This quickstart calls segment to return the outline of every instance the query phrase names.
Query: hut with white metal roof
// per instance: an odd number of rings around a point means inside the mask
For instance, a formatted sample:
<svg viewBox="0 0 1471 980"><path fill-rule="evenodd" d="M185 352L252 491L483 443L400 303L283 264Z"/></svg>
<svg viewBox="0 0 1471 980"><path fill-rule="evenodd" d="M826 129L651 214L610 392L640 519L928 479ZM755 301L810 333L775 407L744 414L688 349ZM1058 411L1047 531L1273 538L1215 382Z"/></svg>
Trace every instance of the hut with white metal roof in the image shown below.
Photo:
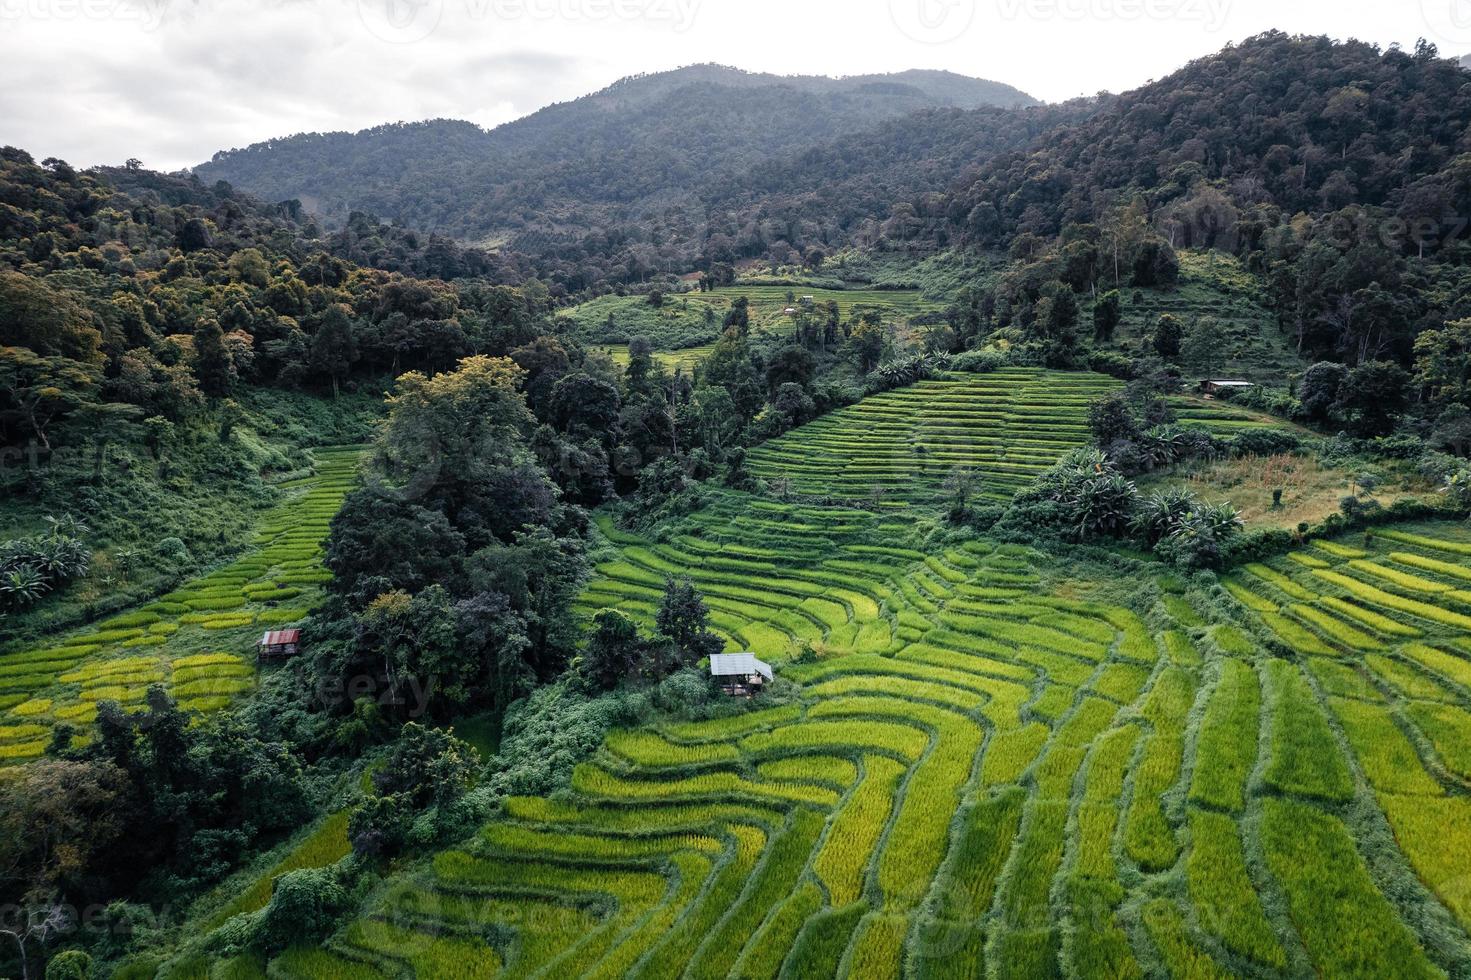
<svg viewBox="0 0 1471 980"><path fill-rule="evenodd" d="M750 696L760 690L775 677L771 666L748 652L727 654L715 654L710 657L710 673L720 684L725 693L734 696Z"/></svg>

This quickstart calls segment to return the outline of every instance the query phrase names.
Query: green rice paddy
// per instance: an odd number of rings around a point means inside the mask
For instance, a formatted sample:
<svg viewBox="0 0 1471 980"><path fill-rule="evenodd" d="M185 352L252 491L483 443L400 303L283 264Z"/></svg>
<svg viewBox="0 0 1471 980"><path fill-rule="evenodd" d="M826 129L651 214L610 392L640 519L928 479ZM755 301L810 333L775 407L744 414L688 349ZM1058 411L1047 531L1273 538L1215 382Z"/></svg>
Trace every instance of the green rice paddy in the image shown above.
<svg viewBox="0 0 1471 980"><path fill-rule="evenodd" d="M1471 970L1471 904L1461 883L1471 879L1471 626L1471 531L1444 523L1310 547L1322 567L1276 558L1227 578L1231 591L1201 584L1121 590L1102 569L1067 567L1028 549L973 540L925 553L894 545L903 528L882 511L778 502L727 492L657 543L598 522L618 556L602 563L579 603L585 616L612 607L649 624L666 574L688 575L702 591L729 649L755 650L798 688L796 701L727 718L620 731L575 771L568 796L515 799L473 839L393 878L359 918L318 949L272 960L271 976L1013 977L1456 976Z"/></svg>
<svg viewBox="0 0 1471 980"><path fill-rule="evenodd" d="M882 394L832 413L750 451L751 470L768 481L785 481L793 491L807 496L892 503L936 503L946 478L957 468L972 470L979 478L981 496L1007 499L1069 452L1089 442L1088 409L1092 402L1121 384L1103 375L1016 368L980 375L954 375Z"/></svg>
<svg viewBox="0 0 1471 980"><path fill-rule="evenodd" d="M108 618L86 629L58 637L39 647L0 655L0 763L23 762L43 754L58 723L72 726L84 743L99 702L113 699L126 708L141 708L149 686L165 684L184 710L216 711L255 687L254 644L263 630L281 628L303 619L321 597L321 585L331 577L321 566L322 540L347 491L356 483L358 448L315 450L318 463L315 474L286 485L291 497L263 515L253 548L234 561L182 585L140 609Z"/></svg>

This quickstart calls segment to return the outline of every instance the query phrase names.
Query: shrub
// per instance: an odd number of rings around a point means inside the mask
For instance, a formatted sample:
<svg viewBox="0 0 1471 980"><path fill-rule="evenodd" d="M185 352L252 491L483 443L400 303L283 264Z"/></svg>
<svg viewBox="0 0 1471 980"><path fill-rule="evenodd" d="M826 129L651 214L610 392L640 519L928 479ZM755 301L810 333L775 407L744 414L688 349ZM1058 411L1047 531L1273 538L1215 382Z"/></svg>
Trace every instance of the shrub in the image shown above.
<svg viewBox="0 0 1471 980"><path fill-rule="evenodd" d="M1298 451L1301 447L1301 439L1289 431L1272 428L1253 428L1242 432L1234 436L1229 442L1229 448L1232 455L1240 457L1258 456L1267 457Z"/></svg>
<svg viewBox="0 0 1471 980"><path fill-rule="evenodd" d="M191 563L193 559L187 547L180 538L171 536L161 539L155 547L155 556L167 565L177 568Z"/></svg>
<svg viewBox="0 0 1471 980"><path fill-rule="evenodd" d="M1006 523L1023 526L1038 522L1060 528L1076 539L1083 540L1092 537L1117 537L1123 532L1132 516L1137 490L1107 458L1095 450L1081 450L1073 453L1037 480L1033 486L1018 496Z"/></svg>
<svg viewBox="0 0 1471 980"><path fill-rule="evenodd" d="M293 945L316 945L336 928L338 918L347 907L348 897L332 868L315 868L289 871L276 880L271 900L264 910L259 921L256 943L267 952L275 952Z"/></svg>
<svg viewBox="0 0 1471 980"><path fill-rule="evenodd" d="M1013 362L1007 351L995 348L986 349L967 351L952 357L949 362L949 369L960 372L981 374L996 371L1008 366Z"/></svg>
<svg viewBox="0 0 1471 980"><path fill-rule="evenodd" d="M46 980L90 980L93 970L92 958L84 951L72 949L60 952L47 963L45 973Z"/></svg>

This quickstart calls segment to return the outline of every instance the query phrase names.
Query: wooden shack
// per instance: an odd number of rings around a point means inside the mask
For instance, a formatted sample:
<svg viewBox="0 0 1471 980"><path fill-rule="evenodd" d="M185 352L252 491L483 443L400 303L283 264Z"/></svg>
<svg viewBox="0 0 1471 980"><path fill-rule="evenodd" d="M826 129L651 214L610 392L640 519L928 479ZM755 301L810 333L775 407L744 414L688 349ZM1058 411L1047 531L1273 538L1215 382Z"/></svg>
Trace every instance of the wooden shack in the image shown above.
<svg viewBox="0 0 1471 980"><path fill-rule="evenodd" d="M265 632L257 645L257 654L259 660L278 659L294 656L300 651L301 629L289 629Z"/></svg>
<svg viewBox="0 0 1471 980"><path fill-rule="evenodd" d="M1253 383L1245 380L1237 379L1203 379L1199 386L1201 393L1207 396L1215 396L1239 392L1254 387Z"/></svg>
<svg viewBox="0 0 1471 980"><path fill-rule="evenodd" d="M774 677L771 666L748 652L729 654L717 654L710 657L710 675L719 682L723 691L728 695L749 697L758 692Z"/></svg>

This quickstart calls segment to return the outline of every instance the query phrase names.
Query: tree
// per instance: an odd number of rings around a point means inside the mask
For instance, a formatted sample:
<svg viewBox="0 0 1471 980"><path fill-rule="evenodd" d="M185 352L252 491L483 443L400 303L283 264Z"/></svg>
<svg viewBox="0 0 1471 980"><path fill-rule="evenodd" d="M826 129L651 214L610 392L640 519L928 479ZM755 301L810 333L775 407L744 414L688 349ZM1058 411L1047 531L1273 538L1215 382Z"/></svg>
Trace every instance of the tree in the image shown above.
<svg viewBox="0 0 1471 980"><path fill-rule="evenodd" d="M25 347L0 347L0 434L13 434L13 442L34 438L45 450L51 450L51 427L84 407L96 404L95 386L100 379L100 371L94 367L60 356L42 356Z"/></svg>
<svg viewBox="0 0 1471 980"><path fill-rule="evenodd" d="M225 397L232 391L237 377L233 362L224 342L224 334L218 321L211 317L204 317L196 325L193 336L194 348L194 367L201 391L211 397Z"/></svg>
<svg viewBox="0 0 1471 980"><path fill-rule="evenodd" d="M1118 441L1135 439L1139 434L1138 424L1127 398L1121 394L1113 394L1093 403L1089 411L1089 423L1096 444L1105 449Z"/></svg>
<svg viewBox="0 0 1471 980"><path fill-rule="evenodd" d="M616 610L603 610L594 619L594 628L582 655L582 674L602 690L612 690L622 681L635 675L644 652L642 639L635 622Z"/></svg>
<svg viewBox="0 0 1471 980"><path fill-rule="evenodd" d="M256 942L270 955L292 945L316 944L332 932L339 918L348 906L348 895L337 879L335 866L288 871L277 878L272 889L271 901L261 913Z"/></svg>
<svg viewBox="0 0 1471 980"><path fill-rule="evenodd" d="M1431 444L1437 448L1458 456L1466 456L1471 450L1471 408L1459 403L1452 403L1438 416L1430 438Z"/></svg>
<svg viewBox="0 0 1471 980"><path fill-rule="evenodd" d="M1076 295L1064 282L1052 281L1044 285L1041 298L1037 307L1037 328L1043 337L1065 348L1070 348L1076 343L1075 332L1079 314Z"/></svg>
<svg viewBox="0 0 1471 980"><path fill-rule="evenodd" d="M1393 429L1395 415L1402 411L1407 402L1407 388L1410 378L1405 370L1390 362L1372 361L1359 366L1349 373L1344 383L1339 402L1340 408L1352 417L1355 430L1362 436L1384 435Z"/></svg>
<svg viewBox="0 0 1471 980"><path fill-rule="evenodd" d="M445 729L428 727L411 721L404 725L398 738L392 746L383 765L374 769L372 780L375 792L383 796L402 796L415 810L432 806L444 808L461 798L474 784L480 766L474 748Z"/></svg>
<svg viewBox="0 0 1471 980"><path fill-rule="evenodd" d="M548 400L548 414L558 428L575 439L595 438L609 448L618 441L621 400L617 386L579 371L563 376L552 386Z"/></svg>
<svg viewBox="0 0 1471 980"><path fill-rule="evenodd" d="M413 593L458 571L465 553L465 540L442 513L427 509L384 487L368 486L350 493L331 523L324 564L334 573L330 589L363 605L377 596L398 588Z"/></svg>
<svg viewBox="0 0 1471 980"><path fill-rule="evenodd" d="M309 358L311 369L319 374L328 376L331 381L334 398L340 396L340 383L348 374L359 356L352 322L347 307L340 304L333 304L327 309L311 341Z"/></svg>
<svg viewBox="0 0 1471 980"><path fill-rule="evenodd" d="M42 759L23 767L0 795L0 880L8 897L60 895L87 902L99 896L90 889L117 868L125 838L136 817L137 802L124 771L108 762Z"/></svg>
<svg viewBox="0 0 1471 980"><path fill-rule="evenodd" d="M458 641L449 594L436 582L413 596L399 589L375 597L357 618L354 645L375 659L388 686L388 705L434 709L447 704L449 710L462 708L470 699L472 689L481 681L481 664ZM432 683L432 703L410 706L407 686L411 683L424 693Z"/></svg>
<svg viewBox="0 0 1471 980"><path fill-rule="evenodd" d="M540 336L531 343L513 350L510 356L525 373L523 384L529 407L540 417L548 417L552 388L570 371L570 359L563 345L555 338Z"/></svg>
<svg viewBox="0 0 1471 980"><path fill-rule="evenodd" d="M581 538L569 536L558 537L544 522L515 531L511 543L492 542L471 556L467 564L467 578L471 593L496 593L507 597L511 608L524 619L526 643L522 655L538 682L547 682L563 670L580 636L580 627L570 611L588 572Z"/></svg>
<svg viewBox="0 0 1471 980"><path fill-rule="evenodd" d="M258 248L251 247L235 252L226 263L231 276L238 282L243 282L262 289L270 283L270 267L265 257Z"/></svg>
<svg viewBox="0 0 1471 980"><path fill-rule="evenodd" d="M694 392L694 405L698 415L701 442L706 449L717 455L722 451L729 441L739 433L741 422L730 394L724 387L701 387Z"/></svg>
<svg viewBox="0 0 1471 980"><path fill-rule="evenodd" d="M743 295L736 297L724 319L723 327L728 330L734 329L737 334L742 337L746 336L750 329L749 312L749 299Z"/></svg>
<svg viewBox="0 0 1471 980"><path fill-rule="evenodd" d="M816 370L816 359L812 353L800 346L790 345L781 349L771 356L767 364L766 379L768 393L773 394L784 384L792 383L804 388L809 385Z"/></svg>
<svg viewBox="0 0 1471 980"><path fill-rule="evenodd" d="M1095 305L1093 311L1094 340L1101 342L1111 342L1115 332L1122 319L1122 303L1117 289L1105 292Z"/></svg>
<svg viewBox="0 0 1471 980"><path fill-rule="evenodd" d="M1433 404L1443 407L1452 404L1471 405L1471 319L1462 319L1447 323L1442 328L1423 331L1416 339L1414 345L1414 381Z"/></svg>
<svg viewBox="0 0 1471 980"><path fill-rule="evenodd" d="M979 491L983 481L981 476L974 470L968 467L956 466L948 473L942 487L951 505L953 511L962 512L966 509L972 496Z"/></svg>
<svg viewBox="0 0 1471 980"><path fill-rule="evenodd" d="M86 365L99 365L103 359L100 349L102 338L91 313L78 301L77 294L53 288L39 279L8 270L0 272L0 347L24 347L43 357L60 357Z"/></svg>
<svg viewBox="0 0 1471 980"><path fill-rule="evenodd" d="M879 361L889 340L889 332L877 317L866 317L859 320L853 327L850 340L861 373L866 374L872 371Z"/></svg>
<svg viewBox="0 0 1471 980"><path fill-rule="evenodd" d="M779 387L772 399L770 411L779 416L783 430L800 424L808 420L815 412L814 402L801 385L793 382L786 382Z"/></svg>
<svg viewBox="0 0 1471 980"><path fill-rule="evenodd" d="M1186 366L1207 376L1213 376L1219 372L1223 362L1222 339L1219 324L1213 318L1203 317L1193 321L1186 333L1180 346L1181 359Z"/></svg>
<svg viewBox="0 0 1471 980"><path fill-rule="evenodd" d="M1177 280L1179 269L1178 260L1172 248L1161 239L1151 238L1139 244L1135 252L1132 264L1132 283L1137 287L1149 288L1153 287L1168 288L1173 286Z"/></svg>
<svg viewBox="0 0 1471 980"><path fill-rule="evenodd" d="M748 340L744 335L735 331L726 331L714 346L701 367L702 386L709 387L719 386L725 389L735 406L737 428L742 427L759 409L764 399L765 386L753 358Z"/></svg>
<svg viewBox="0 0 1471 980"><path fill-rule="evenodd" d="M519 387L524 372L509 359L480 356L464 359L456 370L429 377L414 371L399 377L395 393L388 399L389 412L375 457L377 470L402 497L444 514L472 551L495 539L508 542L523 526L545 524L557 508L556 489L529 449L529 438L536 425Z"/></svg>
<svg viewBox="0 0 1471 980"><path fill-rule="evenodd" d="M654 371L653 344L646 338L634 337L628 345L629 361L625 371L625 385L630 397L649 397L655 386L652 378Z"/></svg>
<svg viewBox="0 0 1471 980"><path fill-rule="evenodd" d="M22 980L30 980L30 956L28 943L34 941L44 947L51 936L59 934L73 926L72 916L65 905L54 903L29 905L23 908L7 910L6 920L0 924L0 934L11 938L17 949L17 958L20 964Z"/></svg>
<svg viewBox="0 0 1471 980"><path fill-rule="evenodd" d="M212 244L212 237L208 227L203 220L196 218L190 218L183 223L177 235L177 244L181 251L188 253L199 251L210 248Z"/></svg>
<svg viewBox="0 0 1471 980"><path fill-rule="evenodd" d="M388 857L398 854L407 842L414 815L406 800L395 796L370 795L349 812L347 836L354 853L369 858Z"/></svg>
<svg viewBox="0 0 1471 980"><path fill-rule="evenodd" d="M1178 319L1170 314L1162 314L1157 322L1153 338L1153 346L1156 353L1165 360L1172 361L1180 356L1184 330Z"/></svg>
<svg viewBox="0 0 1471 980"><path fill-rule="evenodd" d="M45 980L90 980L93 974L93 962L91 956L82 950L70 949L59 953L46 964Z"/></svg>
<svg viewBox="0 0 1471 980"><path fill-rule="evenodd" d="M1348 375L1348 370L1344 365L1330 362L1319 362L1310 366L1304 373L1298 388L1298 397L1307 418L1318 423L1326 421L1338 403L1343 385Z"/></svg>
<svg viewBox="0 0 1471 980"><path fill-rule="evenodd" d="M708 629L709 609L688 578L680 579L668 578L666 582L664 592L655 620L658 633L672 643L680 660L687 666L721 651L724 642Z"/></svg>

